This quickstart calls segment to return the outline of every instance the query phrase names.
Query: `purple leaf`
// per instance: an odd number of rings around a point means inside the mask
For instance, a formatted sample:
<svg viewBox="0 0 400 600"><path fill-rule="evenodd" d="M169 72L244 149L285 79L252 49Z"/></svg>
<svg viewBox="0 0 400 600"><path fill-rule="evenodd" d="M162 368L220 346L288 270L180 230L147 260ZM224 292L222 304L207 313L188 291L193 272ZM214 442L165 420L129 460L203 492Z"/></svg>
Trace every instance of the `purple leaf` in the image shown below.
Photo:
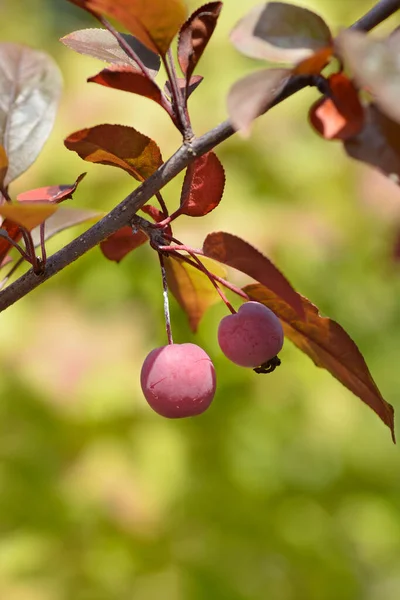
<svg viewBox="0 0 400 600"><path fill-rule="evenodd" d="M61 77L59 69L52 59L46 54L21 45L9 43L1 43L0 51L0 143L4 148L8 158L9 165L4 180L5 187L20 175L35 161L43 146L53 126L61 90Z"/></svg>
<svg viewBox="0 0 400 600"><path fill-rule="evenodd" d="M266 111L283 88L291 75L291 69L264 69L255 72L236 82L229 91L227 100L229 116L233 126L237 130L242 130L243 134L248 135L252 121Z"/></svg>
<svg viewBox="0 0 400 600"><path fill-rule="evenodd" d="M81 54L93 57L108 63L117 64L128 64L139 70L137 63L132 58L127 55L125 51L119 44L116 38L108 30L97 28L74 31L60 39L63 44L69 48ZM123 37L149 71L152 77L156 76L160 67L160 57L149 49L137 39L133 36L128 34L122 34Z"/></svg>
<svg viewBox="0 0 400 600"><path fill-rule="evenodd" d="M295 5L279 2L270 2L255 7L238 23L232 32L230 38L237 49L247 56L279 62L297 63L325 47L331 46L332 38L328 26L320 16L309 10Z"/></svg>
<svg viewBox="0 0 400 600"><path fill-rule="evenodd" d="M186 82L190 80L191 76L203 53L213 33L217 23L218 18L222 9L222 2L211 2L202 6L195 11L182 26L179 33L178 48L178 58L181 69L186 78Z"/></svg>
<svg viewBox="0 0 400 600"><path fill-rule="evenodd" d="M396 121L400 122L400 63L399 59L400 51L400 35L394 34L384 41L375 40L368 35L357 31L344 31L337 38L337 45L346 65L350 67L358 84L368 90L374 97L375 102L383 112Z"/></svg>

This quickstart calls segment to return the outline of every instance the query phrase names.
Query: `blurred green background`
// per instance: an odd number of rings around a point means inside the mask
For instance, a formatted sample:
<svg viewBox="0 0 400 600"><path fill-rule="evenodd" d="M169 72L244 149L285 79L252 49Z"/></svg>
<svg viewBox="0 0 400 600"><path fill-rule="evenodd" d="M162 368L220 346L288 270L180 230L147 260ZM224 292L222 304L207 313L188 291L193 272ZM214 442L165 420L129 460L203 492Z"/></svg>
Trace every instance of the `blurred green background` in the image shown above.
<svg viewBox="0 0 400 600"><path fill-rule="evenodd" d="M218 377L218 392L211 409L198 418L174 421L162 419L149 409L138 386L141 363L149 350L165 343L160 276L156 258L148 248L141 248L118 265L105 261L97 248L1 315L0 440L0 599L11 600L398 600L400 596L400 457L387 429L365 405L287 342L281 356L283 364L273 375L263 377L230 364L218 349L215 332L225 307L217 305L206 314L196 337L190 333L185 317L172 299L174 337L177 342L196 341L214 358ZM318 95L309 89L286 102L256 122L249 141L236 136L217 149L227 173L226 196L217 210L201 220L180 218L174 233L188 244L198 247L209 231L224 230L240 235L269 255L300 291L348 330L359 346L384 397L399 408L400 269L392 260L392 249L400 224L400 192L391 182L345 156L339 144L323 142L307 126L307 108ZM74 198L76 205L109 210L132 189L132 178L117 169L85 163L63 147L62 139L77 129L102 123L125 123L156 139L166 159L178 146L179 138L162 109L148 100L85 82L87 77L102 69L102 63L73 53L57 42L62 35L95 23L65 0L1 0L0 39L21 42L50 53L61 68L66 85L55 128L37 163L13 185L12 193L49 184L71 183L81 171L89 171ZM263 64L240 56L229 43L228 34L236 22L257 1L226 0L217 30L198 70L206 78L190 102L195 130L199 135L226 118L225 95L235 80ZM374 3L366 0L305 0L302 4L324 16L334 31L352 22ZM164 196L171 207L178 202L181 178L167 186ZM80 232L78 227L49 242L53 252ZM396 26L399 20L393 19L378 34ZM233 273L234 282L247 282Z"/></svg>

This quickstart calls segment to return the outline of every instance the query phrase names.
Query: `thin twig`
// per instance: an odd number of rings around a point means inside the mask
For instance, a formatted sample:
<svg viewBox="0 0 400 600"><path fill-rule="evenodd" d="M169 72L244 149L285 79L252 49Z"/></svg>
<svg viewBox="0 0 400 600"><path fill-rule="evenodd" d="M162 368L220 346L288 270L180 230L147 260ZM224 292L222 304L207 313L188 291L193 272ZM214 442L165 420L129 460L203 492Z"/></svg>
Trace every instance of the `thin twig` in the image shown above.
<svg viewBox="0 0 400 600"><path fill-rule="evenodd" d="M95 15L99 21L115 38L120 46L124 51L128 57L132 59L138 66L142 72L147 78L152 79L151 73L150 72L136 52L126 40L120 32L115 29L109 21L100 15Z"/></svg>
<svg viewBox="0 0 400 600"><path fill-rule="evenodd" d="M0 237L4 239L12 246L17 249L20 254L21 254L22 258L31 264L32 262L30 258L30 257L16 241L12 239L6 231L5 229L0 229Z"/></svg>
<svg viewBox="0 0 400 600"><path fill-rule="evenodd" d="M44 222L40 224L40 238L41 256L41 260L42 268L44 268L46 263L47 257L46 247L45 242L45 222Z"/></svg>
<svg viewBox="0 0 400 600"><path fill-rule="evenodd" d="M35 247L32 236L31 232L23 227L19 227L26 247L26 251L29 258L27 259L32 265L35 274L36 276L41 269L39 263L37 255L36 257Z"/></svg>
<svg viewBox="0 0 400 600"><path fill-rule="evenodd" d="M168 53L168 57L171 68L171 71L173 78L176 82L178 93L182 101L181 104L184 115L185 136L185 140L190 141L193 137L193 132L191 123L190 116L187 105L187 89L189 85L189 80L185 89L180 88L179 83L176 67L171 48L169 48Z"/></svg>
<svg viewBox="0 0 400 600"><path fill-rule="evenodd" d="M190 141L193 137L193 133L189 119L185 110L183 97L179 86L173 57L171 49L169 49L167 55L162 57L163 62L171 88L171 93L176 116L181 126L180 129L185 141Z"/></svg>
<svg viewBox="0 0 400 600"><path fill-rule="evenodd" d="M251 298L240 288L239 288L230 282L211 272L210 271L210 276L216 281L234 293L247 301ZM196 265L191 259L184 255L180 255L180 258L186 262L196 268ZM232 311L235 312L237 311Z"/></svg>
<svg viewBox="0 0 400 600"><path fill-rule="evenodd" d="M179 254L182 250L188 253L192 260L192 266L201 271L209 280L216 290L220 297L233 315L236 312L224 293L218 285L212 274L196 255L196 251L195 250L184 245L177 239L165 233L165 237L173 241L175 245L159 247L159 250L170 252L176 256L184 260L187 256Z"/></svg>
<svg viewBox="0 0 400 600"><path fill-rule="evenodd" d="M24 261L25 259L22 255L5 276L0 282L0 290L2 290L10 278Z"/></svg>
<svg viewBox="0 0 400 600"><path fill-rule="evenodd" d="M11 202L11 198L8 191L8 187L4 187L0 189L0 193L7 202Z"/></svg>
<svg viewBox="0 0 400 600"><path fill-rule="evenodd" d="M164 261L163 255L159 251L158 255L161 269L162 277L163 290L164 308L164 312L166 329L168 341L169 346L173 344L173 339L172 334L170 313L167 276Z"/></svg>
<svg viewBox="0 0 400 600"><path fill-rule="evenodd" d="M158 201L162 212L164 217L167 218L169 214L169 212L162 195L159 191L155 195Z"/></svg>
<svg viewBox="0 0 400 600"><path fill-rule="evenodd" d="M221 299L227 307L232 314L237 313L223 291L219 286L212 272L209 271L201 261L194 253L189 253L193 260L187 262L202 272L209 280L216 290ZM175 251L178 256L185 261L188 258L184 256Z"/></svg>

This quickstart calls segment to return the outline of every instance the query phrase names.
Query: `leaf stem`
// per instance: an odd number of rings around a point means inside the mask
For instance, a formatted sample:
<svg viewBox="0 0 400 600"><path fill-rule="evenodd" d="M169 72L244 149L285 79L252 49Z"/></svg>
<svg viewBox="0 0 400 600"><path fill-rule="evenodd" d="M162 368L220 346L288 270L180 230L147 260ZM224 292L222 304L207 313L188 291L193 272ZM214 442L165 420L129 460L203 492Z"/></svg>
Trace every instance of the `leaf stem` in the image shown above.
<svg viewBox="0 0 400 600"><path fill-rule="evenodd" d="M208 278L217 291L223 301L232 314L235 314L236 312L222 290L218 286L217 281L231 290L243 297L243 295L248 298L246 294L225 280L215 275L210 271L207 268L200 260L197 255L205 256L201 250L191 248L183 244L177 239L165 233L164 237L172 241L177 245L165 246L160 246L159 250L172 253L179 257L183 260L204 273ZM183 251L188 253L192 260L188 259L188 257L179 253Z"/></svg>
<svg viewBox="0 0 400 600"><path fill-rule="evenodd" d="M155 195L158 201L162 212L164 217L167 219L169 216L169 212L162 195L159 191Z"/></svg>
<svg viewBox="0 0 400 600"><path fill-rule="evenodd" d="M142 72L147 78L152 80L153 78L149 70L134 50L119 31L115 29L111 23L106 19L103 16L93 13L101 24L114 36L118 43L127 55L130 58L136 63Z"/></svg>
<svg viewBox="0 0 400 600"><path fill-rule="evenodd" d="M138 65L144 76L152 81L156 87L158 87L150 71L143 62L135 51L125 39L121 33L113 27L111 23L106 19L103 16L92 13L99 21L116 39L121 47L127 55L130 58ZM173 113L171 104L161 89L160 90L161 104L162 106L173 120Z"/></svg>
<svg viewBox="0 0 400 600"><path fill-rule="evenodd" d="M222 300L228 308L233 315L236 312L229 301L224 293L219 287L212 274L205 266L196 255L196 251L182 244L177 239L167 235L164 237L170 237L172 241L178 245L176 246L170 246L160 247L159 249L164 251L173 253L175 256L179 256L180 258L184 258L184 255L179 254L179 251L185 250L191 257L194 261L192 265L193 266L204 273L210 281L215 288L217 292L220 296Z"/></svg>
<svg viewBox="0 0 400 600"><path fill-rule="evenodd" d="M18 260L12 267L7 274L0 282L0 290L2 290L10 278L23 262L25 260L26 260L22 255Z"/></svg>
<svg viewBox="0 0 400 600"><path fill-rule="evenodd" d="M45 244L45 222L44 222L40 224L40 237L41 257L41 265L43 269L46 263L47 257L47 256Z"/></svg>
<svg viewBox="0 0 400 600"><path fill-rule="evenodd" d="M163 298L165 321L166 329L168 340L168 344L171 345L173 344L173 339L172 334L170 312L168 292L168 285L166 271L164 262L164 258L161 252L158 252L158 254L162 276L163 290Z"/></svg>
<svg viewBox="0 0 400 600"><path fill-rule="evenodd" d="M209 275L214 281L219 283L234 293L242 298L247 301L251 299L242 289L235 286L235 285L209 271ZM179 254L180 258L192 266L198 269L197 263L187 257L187 256ZM232 313L237 312L232 308L231 310L230 305L228 307Z"/></svg>
<svg viewBox="0 0 400 600"><path fill-rule="evenodd" d="M189 116L185 108L185 101L180 89L174 61L171 49L169 49L166 55L161 57L170 83L174 109L180 125L181 132L185 141L190 141L193 137L193 131L190 122Z"/></svg>
<svg viewBox="0 0 400 600"><path fill-rule="evenodd" d="M39 262L35 252L35 248L32 236L30 231L29 231L23 227L20 228L25 243L27 255L28 255L28 260L32 265L33 270L36 275L41 271L41 266Z"/></svg>
<svg viewBox="0 0 400 600"><path fill-rule="evenodd" d="M2 187L4 188L0 188L0 195L2 195L7 202L11 202L11 198L9 194L8 189L7 187Z"/></svg>
<svg viewBox="0 0 400 600"><path fill-rule="evenodd" d="M4 239L17 250L21 254L22 258L31 264L32 264L32 262L31 258L18 243L13 240L5 230L0 228L0 237Z"/></svg>

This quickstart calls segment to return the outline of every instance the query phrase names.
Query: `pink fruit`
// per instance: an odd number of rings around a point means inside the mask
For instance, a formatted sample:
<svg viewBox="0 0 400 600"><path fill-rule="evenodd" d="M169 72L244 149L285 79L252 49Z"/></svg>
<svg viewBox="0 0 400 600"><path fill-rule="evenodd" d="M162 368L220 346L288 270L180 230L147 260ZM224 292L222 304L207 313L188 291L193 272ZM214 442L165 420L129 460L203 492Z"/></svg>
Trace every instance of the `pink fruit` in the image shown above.
<svg viewBox="0 0 400 600"><path fill-rule="evenodd" d="M284 336L281 323L277 316L268 308L259 302L250 301L242 305L236 314L228 315L221 320L218 331L218 339L220 347L225 356L236 364L245 367L257 367L275 357L282 348Z"/></svg>
<svg viewBox="0 0 400 600"><path fill-rule="evenodd" d="M141 386L145 397L148 403L154 411L163 416L170 418L177 418L197 415L203 413L210 405L214 397L216 386L215 370L212 361L203 349L191 343L173 344L154 349L145 359L141 372Z"/></svg>

